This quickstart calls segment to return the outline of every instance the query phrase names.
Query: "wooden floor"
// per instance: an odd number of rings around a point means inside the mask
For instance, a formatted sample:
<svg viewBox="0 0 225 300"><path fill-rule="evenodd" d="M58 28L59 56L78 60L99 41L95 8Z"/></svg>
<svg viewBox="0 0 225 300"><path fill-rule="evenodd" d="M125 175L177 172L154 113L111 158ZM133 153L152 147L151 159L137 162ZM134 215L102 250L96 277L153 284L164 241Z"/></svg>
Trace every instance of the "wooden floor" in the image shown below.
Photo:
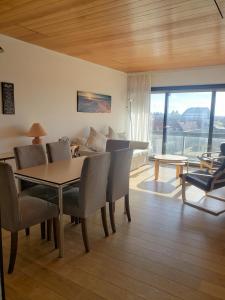
<svg viewBox="0 0 225 300"><path fill-rule="evenodd" d="M163 166L160 170L159 182L154 181L152 166L146 166L132 173L131 180L131 205L132 221L129 225L123 212L123 204L120 200L116 208L117 233L104 239L99 215L93 217L89 222L89 232L92 251L85 255L81 237L80 227L69 224L69 219L65 218L65 259L57 259L58 252L54 250L51 242L41 241L39 227L32 228L30 237L25 237L22 231L19 237L19 250L14 273L6 276L6 286L7 300L43 300L47 299L61 300L65 299L94 300L100 299L119 300L128 300L140 299L157 300L180 299L192 300L225 299L225 214L218 217L215 217L187 206L181 205L179 180L175 181L175 169ZM8 233L4 232L4 244L5 268L8 260L9 237ZM200 194L191 188L190 195L199 196Z"/></svg>

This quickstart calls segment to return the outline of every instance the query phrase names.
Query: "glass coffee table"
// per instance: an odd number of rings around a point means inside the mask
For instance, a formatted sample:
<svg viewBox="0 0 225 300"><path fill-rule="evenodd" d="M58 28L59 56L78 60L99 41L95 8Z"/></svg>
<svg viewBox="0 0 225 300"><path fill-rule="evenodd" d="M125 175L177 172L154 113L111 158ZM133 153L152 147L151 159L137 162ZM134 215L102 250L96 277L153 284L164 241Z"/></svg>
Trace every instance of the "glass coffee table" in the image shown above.
<svg viewBox="0 0 225 300"><path fill-rule="evenodd" d="M179 174L183 174L183 167L186 166L188 170L188 158L184 156L173 155L169 155L165 154L166 155L156 155L154 156L155 162L155 180L158 180L159 174L159 168L160 164L171 164L176 166L176 178L179 178Z"/></svg>

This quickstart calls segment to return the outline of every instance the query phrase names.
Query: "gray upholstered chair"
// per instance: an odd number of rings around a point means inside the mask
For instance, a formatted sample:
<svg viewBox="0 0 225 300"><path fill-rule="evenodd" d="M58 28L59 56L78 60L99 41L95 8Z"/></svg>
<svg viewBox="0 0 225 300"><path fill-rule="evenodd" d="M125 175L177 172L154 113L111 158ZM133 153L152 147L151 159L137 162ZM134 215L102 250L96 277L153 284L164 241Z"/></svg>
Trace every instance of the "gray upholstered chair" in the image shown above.
<svg viewBox="0 0 225 300"><path fill-rule="evenodd" d="M101 209L101 214L102 220L105 236L108 236L108 229L106 217L106 194L108 175L109 168L110 162L110 154L108 153L101 154L85 158L82 169L80 183L80 187L78 188L75 187L63 193L63 210L64 214L68 215L72 215L78 217L81 223L83 240L86 252L89 252L89 243L88 239L86 221L89 216L94 214L97 210Z"/></svg>
<svg viewBox="0 0 225 300"><path fill-rule="evenodd" d="M53 162L61 160L68 160L72 159L72 156L69 143L67 142L60 141L56 142L48 143L46 145L48 160L50 163Z"/></svg>
<svg viewBox="0 0 225 300"><path fill-rule="evenodd" d="M47 158L43 146L39 144L40 145L31 145L16 147L14 148L14 152L16 164L18 169L22 169L48 163L47 162ZM36 184L23 180L19 180L20 190L27 194L31 196L38 197L44 200L48 200L52 198L55 198L57 194L57 190L51 187L40 184ZM51 222L50 219L47 223L47 237L49 241L51 238ZM45 237L45 223L41 223L41 235L44 240ZM28 236L29 232L29 228L27 228L26 233Z"/></svg>
<svg viewBox="0 0 225 300"><path fill-rule="evenodd" d="M109 174L107 192L107 202L109 202L109 209L111 226L114 233L116 232L115 220L114 216L115 208L115 202L121 198L125 196L125 210L129 223L131 220L129 204L129 179L130 167L132 158L133 150L131 149L119 149L121 150L111 151L111 160Z"/></svg>
<svg viewBox="0 0 225 300"><path fill-rule="evenodd" d="M9 265L8 269L8 273L12 273L14 268L16 257L17 252L18 236L18 231L43 222L47 220L54 219L54 227L55 245L57 248L57 233L56 235L58 224L58 209L57 205L48 202L39 198L26 195L17 195L16 185L15 184L13 172L11 166L5 163L0 163L0 185L1 195L0 200L1 222L1 226L6 230L11 232L11 249Z"/></svg>
<svg viewBox="0 0 225 300"><path fill-rule="evenodd" d="M72 159L72 156L69 142L63 141L59 141L57 142L47 143L46 146L48 161L51 163L57 161L64 160L68 160ZM71 216L71 223L74 223L78 224L79 222L78 218L76 218L73 216ZM73 183L73 184L66 187L65 190L67 190L74 186L78 187L79 186L79 182L75 183Z"/></svg>

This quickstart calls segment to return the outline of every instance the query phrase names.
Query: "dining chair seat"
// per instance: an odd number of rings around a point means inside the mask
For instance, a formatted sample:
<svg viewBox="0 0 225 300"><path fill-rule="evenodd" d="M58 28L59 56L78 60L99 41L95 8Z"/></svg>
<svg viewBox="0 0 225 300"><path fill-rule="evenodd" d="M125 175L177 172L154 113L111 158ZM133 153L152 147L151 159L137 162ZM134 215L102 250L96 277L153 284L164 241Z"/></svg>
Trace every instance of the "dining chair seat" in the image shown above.
<svg viewBox="0 0 225 300"><path fill-rule="evenodd" d="M20 195L18 199L19 203L20 214L19 221L16 226L5 228L7 230L14 231L18 231L27 227L30 227L44 221L58 216L58 207L52 203L46 201L36 197L28 196L24 195Z"/></svg>
<svg viewBox="0 0 225 300"><path fill-rule="evenodd" d="M33 197L37 197L47 201L50 201L51 203L51 199L55 199L53 198L57 197L57 189L53 187L46 186L41 184L39 184L34 186L33 186L22 191L21 194L24 195L28 195Z"/></svg>

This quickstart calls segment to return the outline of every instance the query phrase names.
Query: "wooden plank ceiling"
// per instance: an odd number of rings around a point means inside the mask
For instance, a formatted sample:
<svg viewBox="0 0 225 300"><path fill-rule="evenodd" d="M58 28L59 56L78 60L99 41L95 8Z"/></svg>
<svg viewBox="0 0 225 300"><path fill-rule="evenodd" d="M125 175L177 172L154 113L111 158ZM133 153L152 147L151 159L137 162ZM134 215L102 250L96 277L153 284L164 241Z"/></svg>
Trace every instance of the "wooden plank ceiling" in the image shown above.
<svg viewBox="0 0 225 300"><path fill-rule="evenodd" d="M34 0L0 0L0 33L31 43L79 58L127 72L169 69L220 64L225 64L225 19L222 19L213 0ZM222 12L225 17L225 0L217 0Z"/></svg>

